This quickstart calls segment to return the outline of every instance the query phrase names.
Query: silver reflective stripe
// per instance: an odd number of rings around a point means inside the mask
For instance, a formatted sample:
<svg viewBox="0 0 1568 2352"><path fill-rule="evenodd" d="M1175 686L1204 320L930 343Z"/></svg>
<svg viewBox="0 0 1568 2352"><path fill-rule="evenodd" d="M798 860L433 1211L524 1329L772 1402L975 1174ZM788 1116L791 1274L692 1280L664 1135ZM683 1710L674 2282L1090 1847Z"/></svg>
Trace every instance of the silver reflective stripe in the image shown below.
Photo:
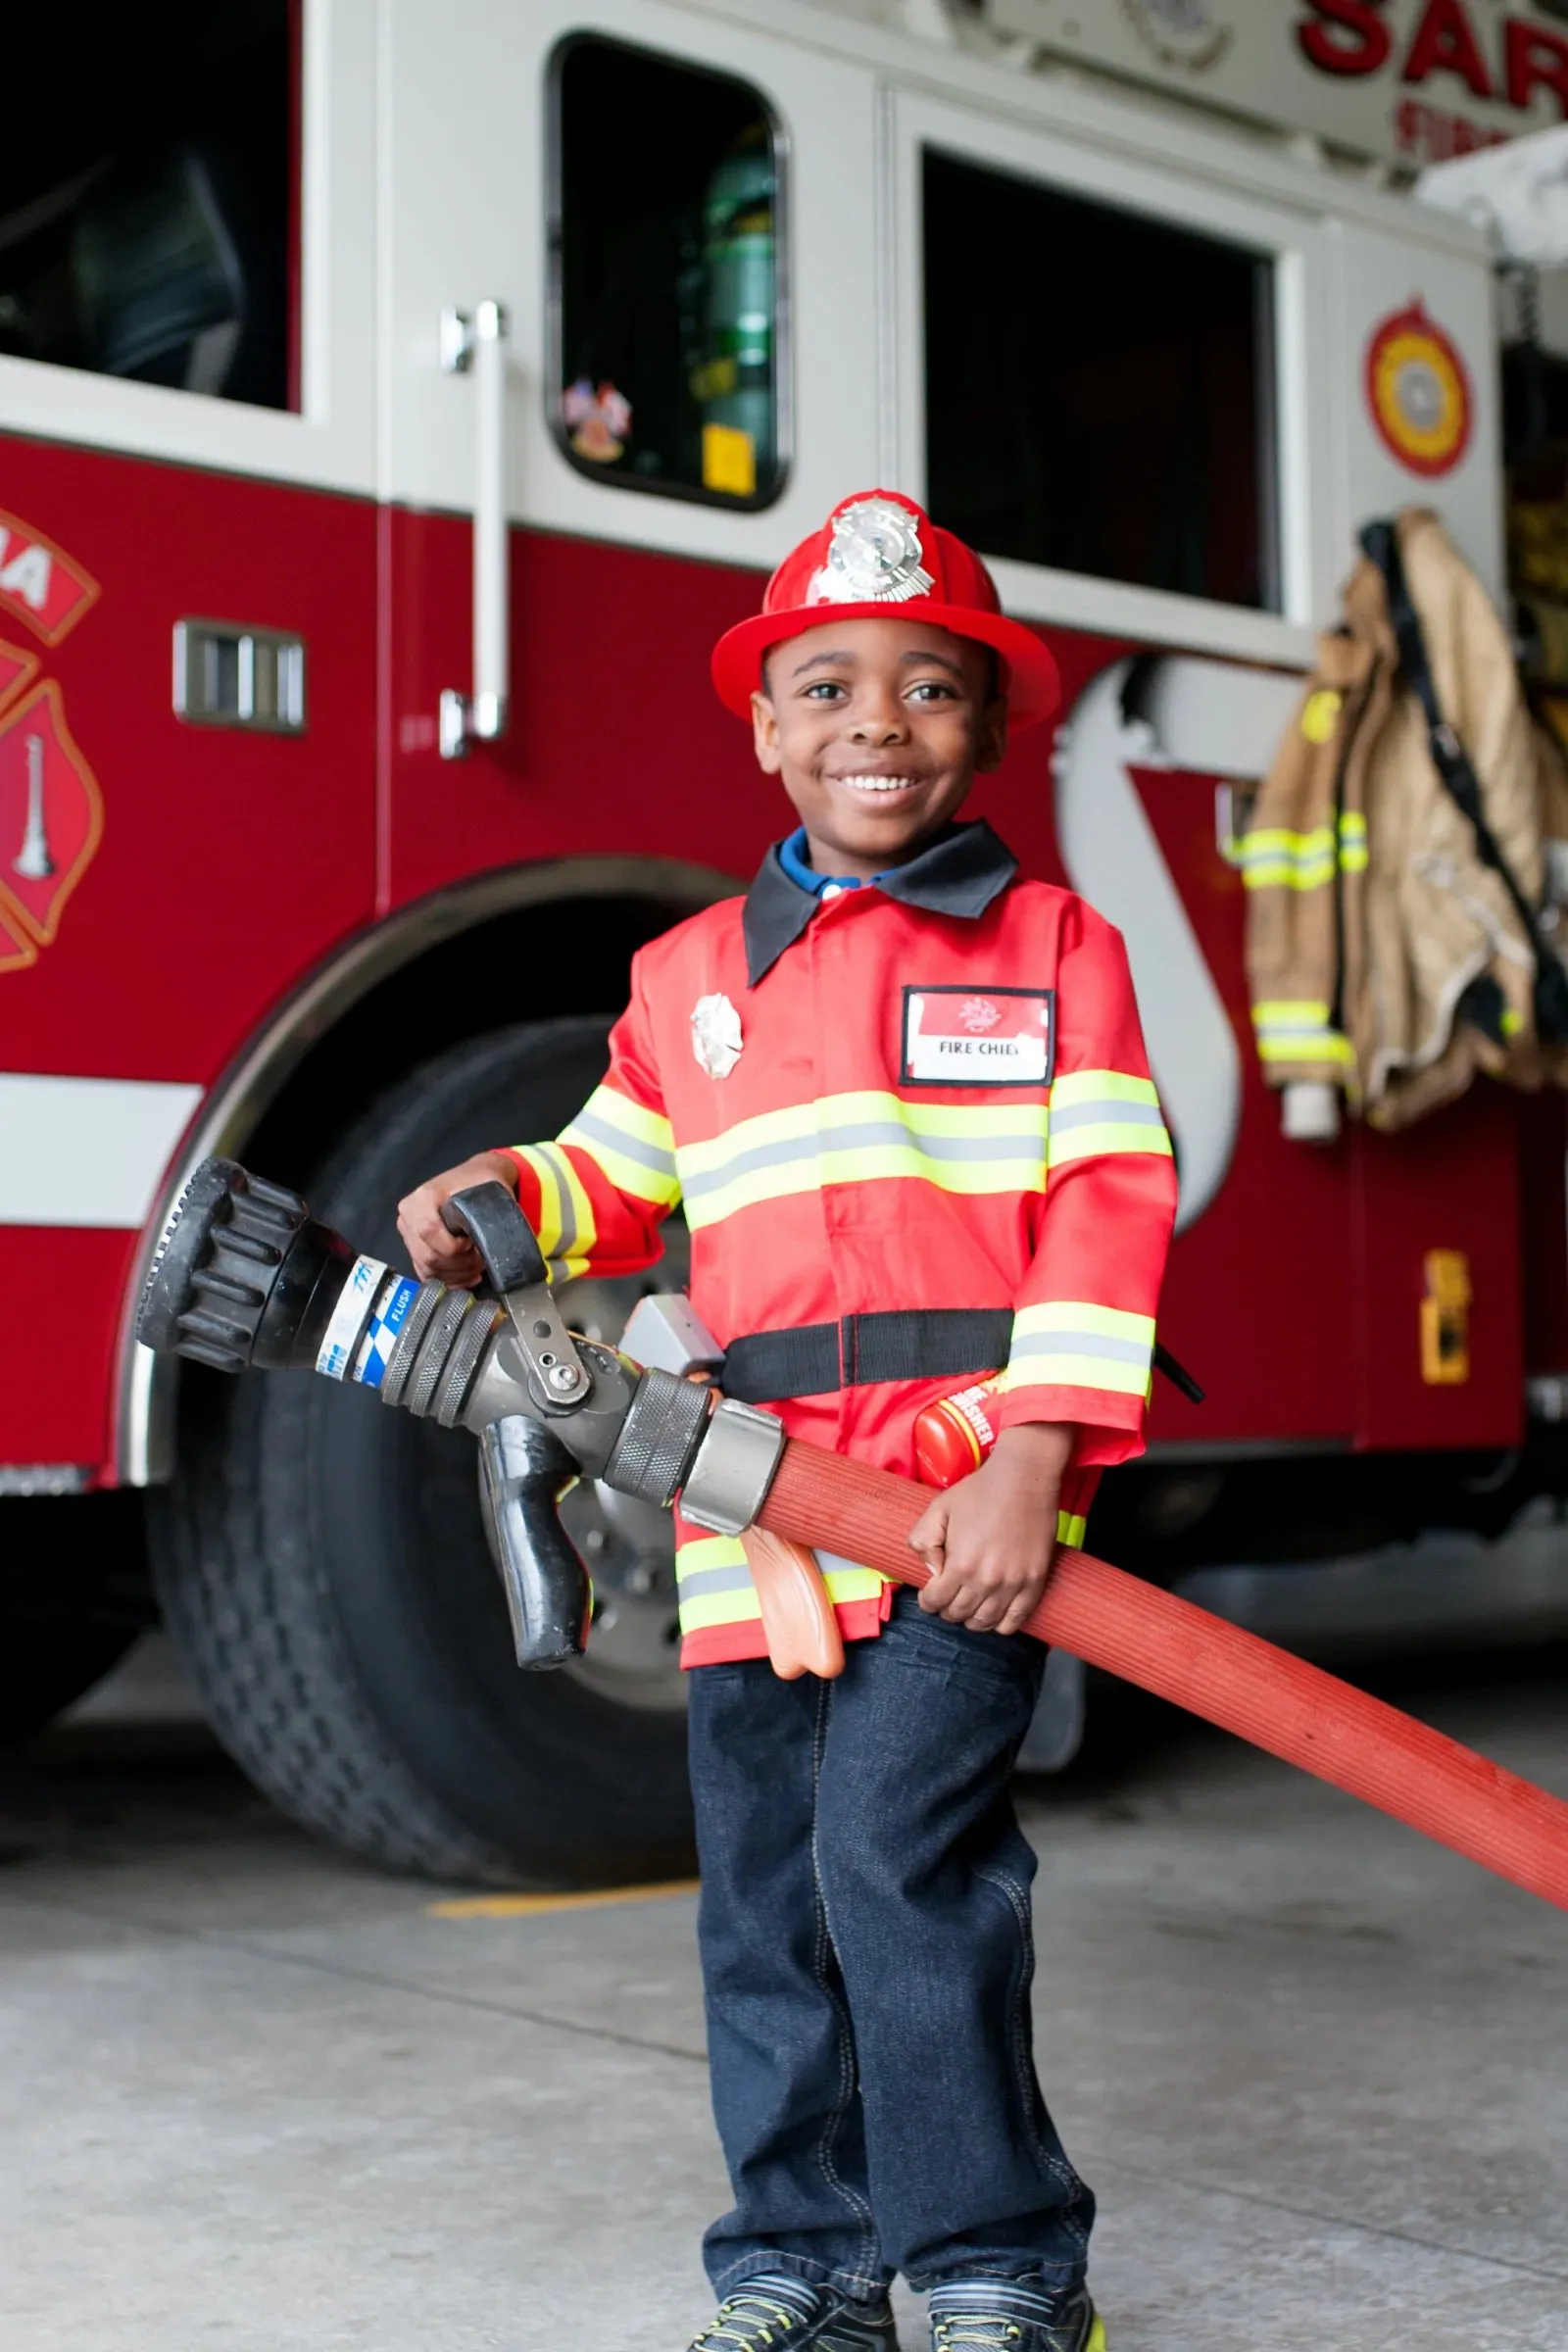
<svg viewBox="0 0 1568 2352"><path fill-rule="evenodd" d="M815 1158L819 1139L813 1134L808 1137L754 1147L740 1152L710 1173L681 1173L682 1192L689 1201L722 1189L737 1177L760 1168L787 1164L793 1161Z"/></svg>
<svg viewBox="0 0 1568 2352"><path fill-rule="evenodd" d="M631 1136L596 1114L584 1110L570 1122L563 1140L576 1142L580 1137L601 1143L625 1158L662 1175L674 1177L676 1165L674 1152Z"/></svg>
<svg viewBox="0 0 1568 2352"><path fill-rule="evenodd" d="M535 1147L539 1155L551 1169L560 1198L560 1231L556 1250L562 1258L568 1258L578 1253L579 1232L572 1191L573 1178L568 1165L557 1146L546 1144Z"/></svg>
<svg viewBox="0 0 1568 2352"><path fill-rule="evenodd" d="M979 1137L937 1135L895 1121L874 1121L827 1127L808 1136L758 1146L740 1152L716 1169L683 1176L683 1190L688 1200L701 1199L759 1169L816 1159L820 1154L864 1150L891 1149L917 1153L933 1160L975 1163L1029 1158L1043 1162L1046 1142L1042 1133Z"/></svg>
<svg viewBox="0 0 1568 2352"><path fill-rule="evenodd" d="M1052 1134L1093 1124L1145 1125L1156 1128L1163 1126L1162 1113L1157 1104L1136 1102L1117 1098L1109 1097L1072 1103L1050 1113Z"/></svg>
<svg viewBox="0 0 1568 2352"><path fill-rule="evenodd" d="M1013 1363L1028 1356L1066 1355L1128 1363L1144 1367L1152 1361L1152 1344L1071 1331L1054 1332L1025 1335L1013 1342L1010 1358Z"/></svg>
<svg viewBox="0 0 1568 2352"><path fill-rule="evenodd" d="M748 1568L742 1565L694 1571L678 1577L678 1598L682 1602L704 1594L753 1591L753 1580Z"/></svg>

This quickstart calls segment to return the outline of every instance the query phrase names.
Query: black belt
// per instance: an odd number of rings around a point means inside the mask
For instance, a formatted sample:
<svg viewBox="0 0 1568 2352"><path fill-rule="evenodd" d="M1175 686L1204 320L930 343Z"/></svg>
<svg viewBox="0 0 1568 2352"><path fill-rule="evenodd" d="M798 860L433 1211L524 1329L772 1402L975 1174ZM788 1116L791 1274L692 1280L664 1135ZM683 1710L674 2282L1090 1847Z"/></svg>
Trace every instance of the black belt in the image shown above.
<svg viewBox="0 0 1568 2352"><path fill-rule="evenodd" d="M847 1315L838 1321L772 1330L736 1339L727 1349L717 1377L725 1395L741 1402L762 1404L875 1383L939 1378L961 1378L993 1373L1006 1362L1011 1344L1012 1308L899 1310ZM1194 1403L1202 1401L1203 1392L1162 1346L1155 1344L1153 1362Z"/></svg>
<svg viewBox="0 0 1568 2352"><path fill-rule="evenodd" d="M763 1403L875 1383L947 1377L957 1378L993 1372L1007 1361L1013 1319L1012 1309L1004 1308L901 1310L847 1315L842 1320L758 1333L734 1341L726 1352L718 1377L725 1396L747 1403Z"/></svg>

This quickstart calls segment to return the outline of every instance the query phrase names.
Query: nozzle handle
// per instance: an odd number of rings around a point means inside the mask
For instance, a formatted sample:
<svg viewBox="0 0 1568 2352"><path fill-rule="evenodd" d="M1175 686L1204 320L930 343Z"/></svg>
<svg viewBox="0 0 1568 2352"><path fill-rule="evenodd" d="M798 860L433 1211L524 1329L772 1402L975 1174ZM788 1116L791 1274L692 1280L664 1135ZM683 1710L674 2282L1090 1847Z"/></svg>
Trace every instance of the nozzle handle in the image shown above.
<svg viewBox="0 0 1568 2352"><path fill-rule="evenodd" d="M478 1251L490 1289L504 1304L538 1394L548 1411L574 1411L590 1399L593 1379L559 1312L549 1287L549 1270L533 1232L509 1189L497 1179L455 1193L443 1203L442 1217L449 1230L466 1234Z"/></svg>
<svg viewBox="0 0 1568 2352"><path fill-rule="evenodd" d="M473 1243L484 1268L488 1287L499 1299L512 1293L547 1284L548 1270L532 1228L506 1184L494 1179L454 1194L442 1204L442 1220L450 1231L466 1235Z"/></svg>

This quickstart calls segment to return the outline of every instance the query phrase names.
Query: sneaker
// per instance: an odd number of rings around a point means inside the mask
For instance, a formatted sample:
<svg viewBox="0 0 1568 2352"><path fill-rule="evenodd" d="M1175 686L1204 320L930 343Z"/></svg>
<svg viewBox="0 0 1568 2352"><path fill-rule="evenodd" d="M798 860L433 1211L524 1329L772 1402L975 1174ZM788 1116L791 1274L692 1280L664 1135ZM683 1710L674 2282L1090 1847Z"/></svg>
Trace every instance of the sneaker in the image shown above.
<svg viewBox="0 0 1568 2352"><path fill-rule="evenodd" d="M695 2337L689 2352L802 2352L808 2345L816 2352L899 2352L893 2312L886 2297L875 2303L854 2302L830 2288L781 2275L763 2275L742 2282L721 2304L714 2320Z"/></svg>
<svg viewBox="0 0 1568 2352"><path fill-rule="evenodd" d="M1106 2352L1106 2333L1086 2288L1081 2285L1052 2297L1020 2281L984 2278L950 2282L934 2289L930 2295L931 2352Z"/></svg>

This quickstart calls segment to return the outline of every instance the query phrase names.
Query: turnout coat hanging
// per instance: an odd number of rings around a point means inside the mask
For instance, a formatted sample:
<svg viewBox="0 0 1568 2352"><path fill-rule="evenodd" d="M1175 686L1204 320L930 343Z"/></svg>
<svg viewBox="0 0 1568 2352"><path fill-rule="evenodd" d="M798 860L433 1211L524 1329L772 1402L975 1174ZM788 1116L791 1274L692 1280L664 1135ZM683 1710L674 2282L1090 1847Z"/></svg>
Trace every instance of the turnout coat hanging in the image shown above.
<svg viewBox="0 0 1568 2352"><path fill-rule="evenodd" d="M1561 1038L1543 1031L1542 964L1556 961L1550 840L1568 829L1562 761L1529 712L1506 633L1486 593L1432 513L1412 509L1364 535L1396 569L1426 663L1437 716L1474 778L1480 818L1507 871L1486 858L1476 825L1442 775L1434 727L1416 692L1383 568L1365 554L1344 591L1345 626L1320 640L1317 663L1257 798L1238 852L1248 895L1248 965L1257 1048L1271 1086L1329 1081L1376 1127L1400 1128L1464 1092L1479 1069L1526 1087L1568 1080Z"/></svg>

